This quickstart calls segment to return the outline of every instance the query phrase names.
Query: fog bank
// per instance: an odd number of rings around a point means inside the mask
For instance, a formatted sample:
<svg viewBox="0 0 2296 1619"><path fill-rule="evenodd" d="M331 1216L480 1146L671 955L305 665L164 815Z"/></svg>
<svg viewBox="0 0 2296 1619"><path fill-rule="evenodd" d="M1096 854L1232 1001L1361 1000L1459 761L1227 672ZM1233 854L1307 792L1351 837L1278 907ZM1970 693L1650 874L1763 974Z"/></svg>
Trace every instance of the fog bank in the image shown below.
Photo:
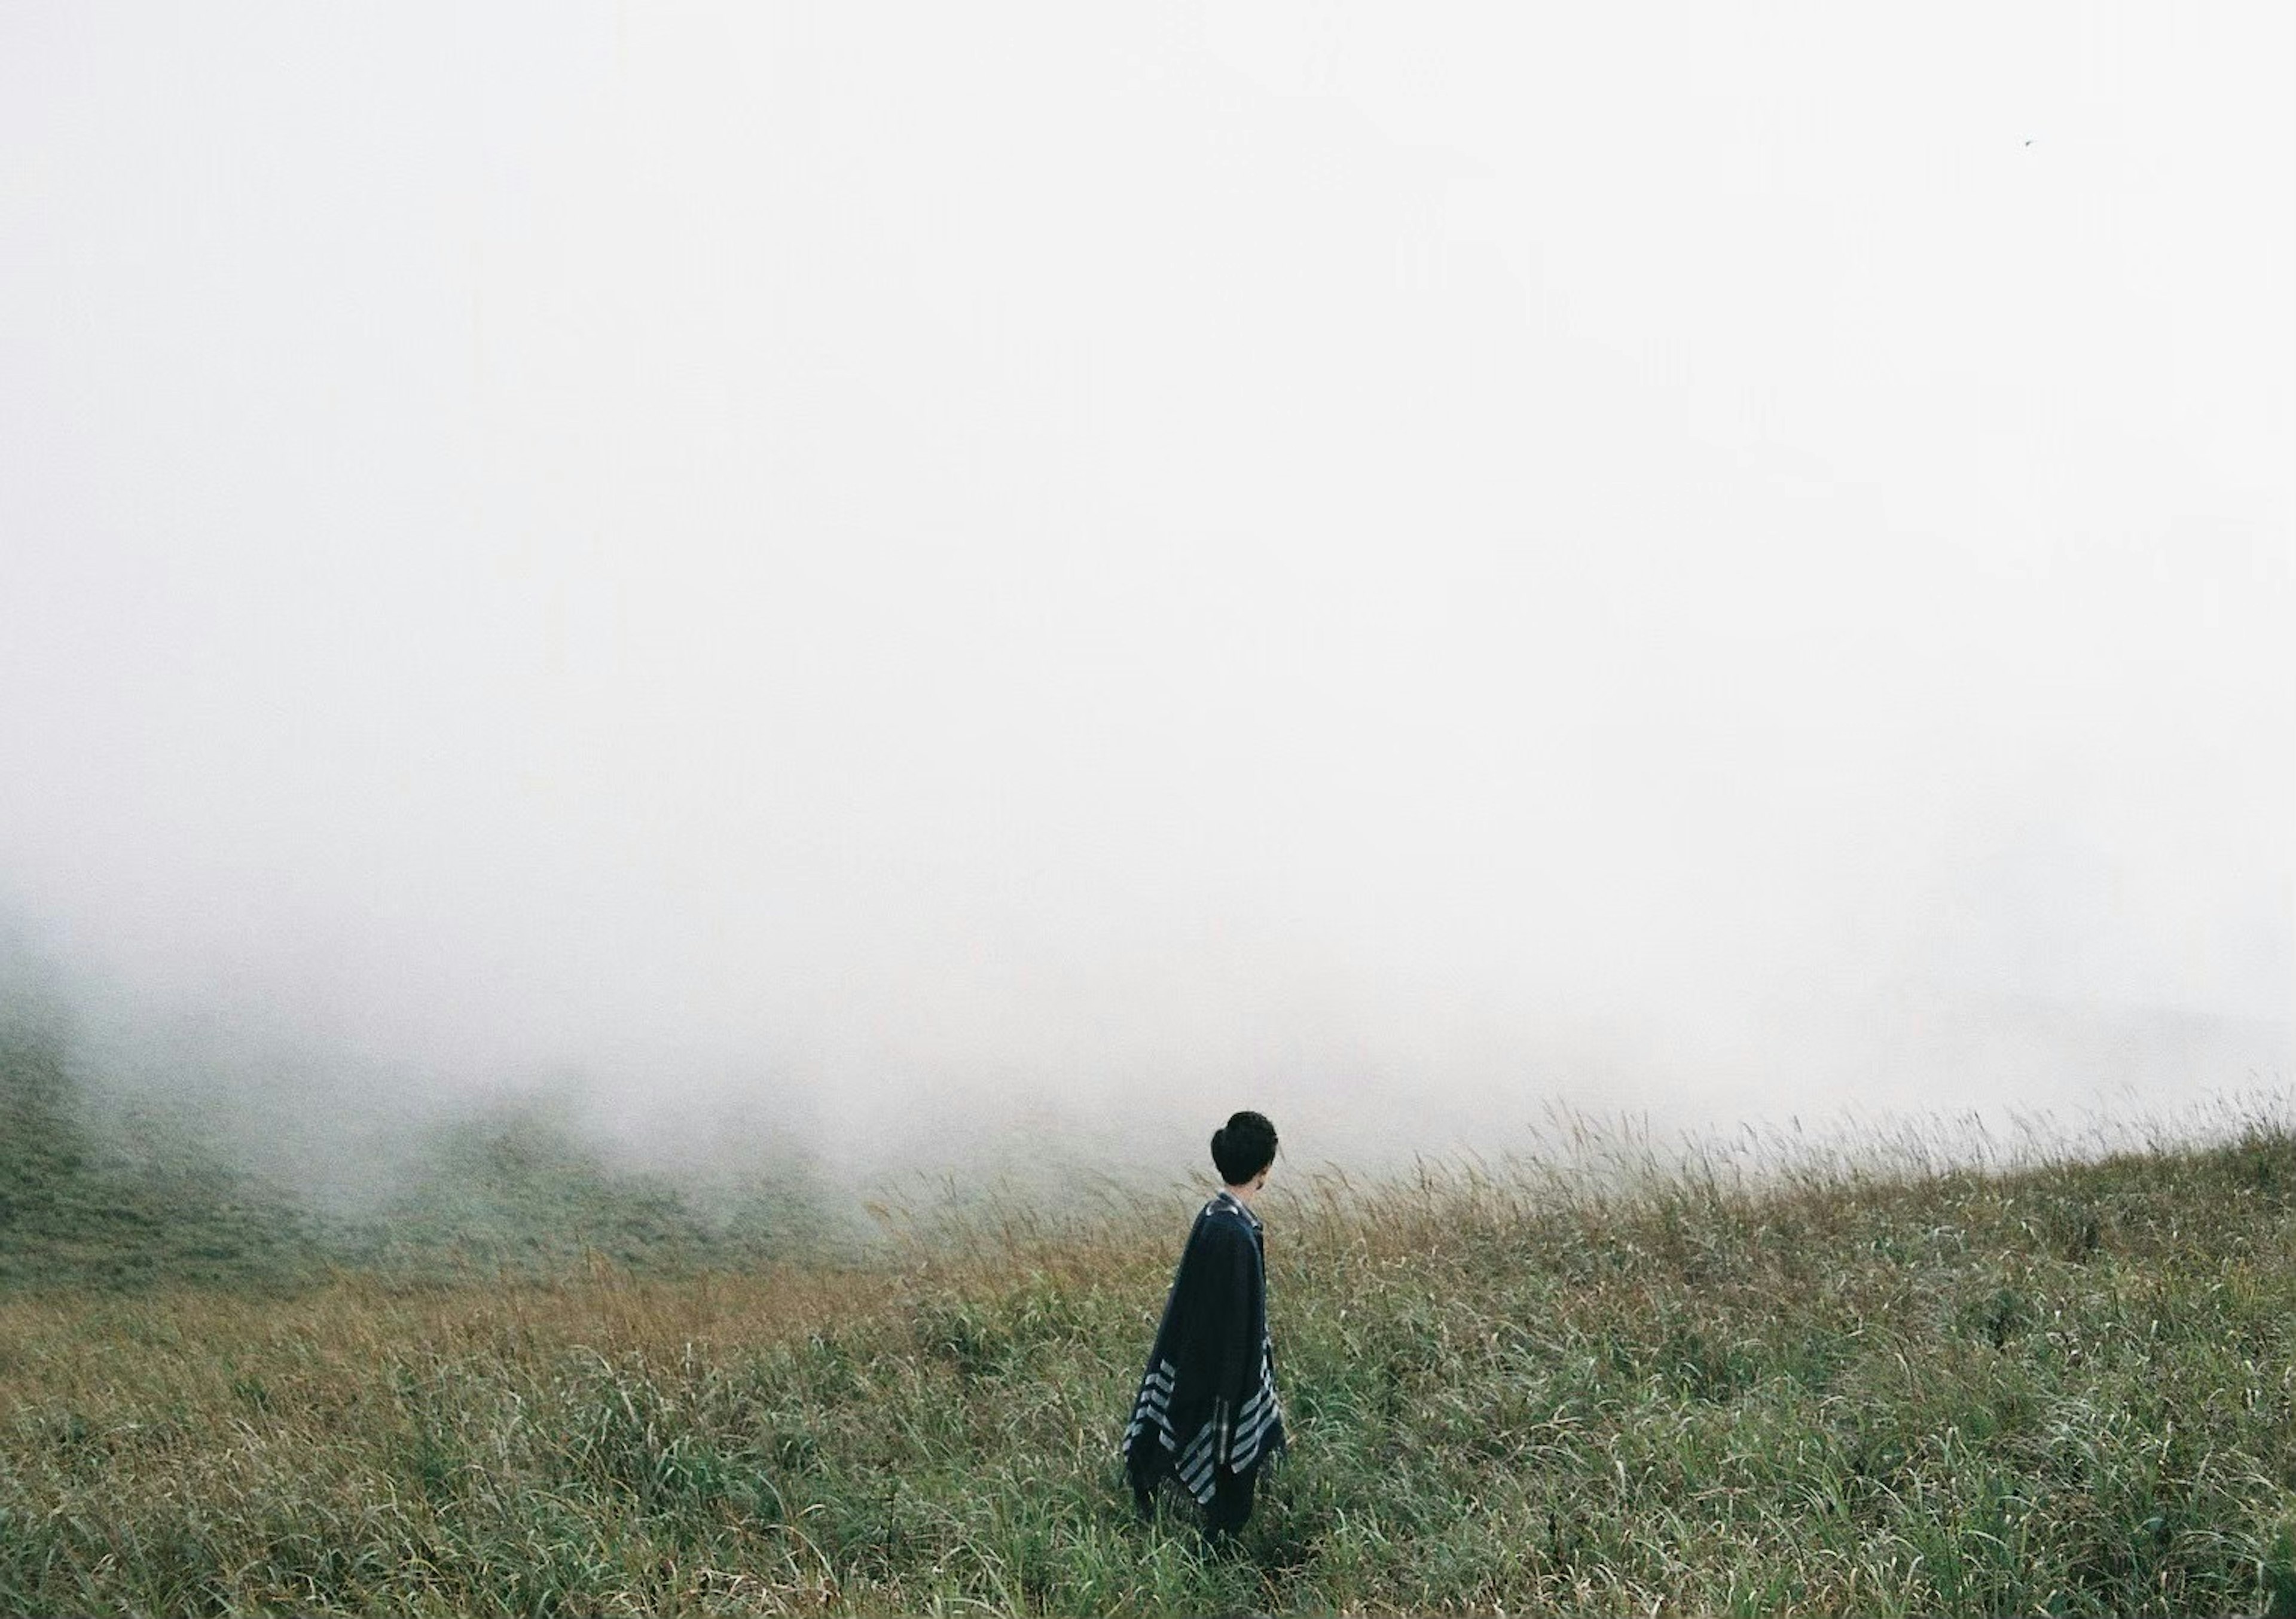
<svg viewBox="0 0 2296 1619"><path fill-rule="evenodd" d="M1055 8L796 16L596 6L157 15L107 6L17 7L0 18L0 231L11 265L0 362L0 905L114 1067L338 1148L343 1122L539 1087L579 1094L599 1129L667 1158L795 1133L852 1166L1047 1131L1114 1159L1191 1154L1230 1107L1261 1105L1311 1161L1503 1145L1554 1105L1699 1124L1841 1110L2152 1107L2288 1075L2296 976L2296 122L2280 83L2296 24L2270 5L2140 14L1949 7L1896 23L1829 10L1421 18L1310 4L1104 19Z"/></svg>

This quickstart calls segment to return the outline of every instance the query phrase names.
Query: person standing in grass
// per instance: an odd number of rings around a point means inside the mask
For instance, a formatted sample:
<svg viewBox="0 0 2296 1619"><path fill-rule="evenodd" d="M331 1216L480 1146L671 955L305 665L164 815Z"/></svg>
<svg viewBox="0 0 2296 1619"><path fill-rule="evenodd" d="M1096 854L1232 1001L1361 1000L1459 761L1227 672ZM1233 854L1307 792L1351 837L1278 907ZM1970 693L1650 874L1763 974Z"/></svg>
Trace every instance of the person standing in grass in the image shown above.
<svg viewBox="0 0 2296 1619"><path fill-rule="evenodd" d="M1144 1518L1150 1512L1156 1485L1168 1472L1204 1509L1207 1536L1215 1542L1242 1526L1250 1513L1258 1470L1286 1444L1267 1324L1263 1225L1250 1206L1267 1181L1278 1146L1275 1126L1258 1112L1239 1111L1212 1137L1211 1152L1224 1185L1200 1210L1187 1239L1121 1444L1127 1471Z"/></svg>

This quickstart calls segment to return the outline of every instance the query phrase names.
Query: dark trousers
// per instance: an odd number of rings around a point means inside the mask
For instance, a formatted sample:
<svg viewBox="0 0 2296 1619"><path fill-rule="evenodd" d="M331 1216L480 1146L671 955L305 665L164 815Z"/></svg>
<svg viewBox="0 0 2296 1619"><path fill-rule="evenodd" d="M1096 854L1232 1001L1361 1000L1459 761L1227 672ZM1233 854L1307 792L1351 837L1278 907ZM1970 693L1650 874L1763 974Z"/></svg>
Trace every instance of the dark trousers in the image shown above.
<svg viewBox="0 0 2296 1619"><path fill-rule="evenodd" d="M1251 1514L1258 1468L1238 1475L1221 1468L1215 1475L1215 1496L1205 1510L1205 1533L1214 1541L1240 1530Z"/></svg>

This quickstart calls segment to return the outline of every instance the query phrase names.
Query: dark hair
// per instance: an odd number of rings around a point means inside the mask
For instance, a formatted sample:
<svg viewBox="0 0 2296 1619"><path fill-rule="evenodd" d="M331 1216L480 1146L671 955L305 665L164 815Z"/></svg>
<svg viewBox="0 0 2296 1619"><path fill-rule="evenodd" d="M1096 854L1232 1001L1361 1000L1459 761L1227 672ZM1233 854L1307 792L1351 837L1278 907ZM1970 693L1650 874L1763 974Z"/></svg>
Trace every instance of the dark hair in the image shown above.
<svg viewBox="0 0 2296 1619"><path fill-rule="evenodd" d="M1211 1151L1216 1166L1226 1185L1242 1185L1270 1165L1276 1153L1277 1137L1275 1126L1265 1116L1252 1111L1238 1111L1211 1137Z"/></svg>

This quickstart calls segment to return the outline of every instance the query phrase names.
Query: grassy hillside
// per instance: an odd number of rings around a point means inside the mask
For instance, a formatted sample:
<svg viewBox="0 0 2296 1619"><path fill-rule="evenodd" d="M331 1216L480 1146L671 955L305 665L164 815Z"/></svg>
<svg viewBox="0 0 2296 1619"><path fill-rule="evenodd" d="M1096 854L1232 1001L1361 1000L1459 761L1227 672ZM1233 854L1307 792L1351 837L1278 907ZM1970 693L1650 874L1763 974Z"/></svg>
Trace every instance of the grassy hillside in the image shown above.
<svg viewBox="0 0 2296 1619"><path fill-rule="evenodd" d="M115 1290L191 1283L275 1291L298 1289L345 1268L413 1280L572 1275L599 1259L658 1272L746 1266L800 1252L813 1255L852 1247L860 1209L844 1214L808 1158L792 1149L771 1157L741 1183L714 1184L700 1196L661 1177L612 1168L564 1112L542 1100L507 1103L434 1121L393 1146L373 1172L383 1190L356 1214L313 1208L289 1190L237 1166L224 1143L205 1139L185 1110L113 1094L82 1072L69 1043L0 1022L0 1291L67 1288Z"/></svg>
<svg viewBox="0 0 2296 1619"><path fill-rule="evenodd" d="M270 1288L299 1286L316 1278L321 1253L316 1226L285 1194L230 1167L221 1157L178 1136L140 1140L130 1117L126 1129L106 1128L58 1043L0 1025L0 1291L41 1285L111 1288L185 1281Z"/></svg>
<svg viewBox="0 0 2296 1619"><path fill-rule="evenodd" d="M774 1261L669 1274L615 1263L516 1282L445 1283L347 1271L283 1297L214 1286L0 1294L0 1609L516 1612L1464 1610L2296 1613L2296 1135L2261 1119L2226 1141L1997 1172L1835 1165L1759 1178L1693 1165L1609 1182L1532 1170L1435 1173L1371 1187L1285 1175L1267 1196L1273 1321L1293 1443L1238 1551L1208 1558L1184 1515L1136 1525L1111 1453L1192 1203L1181 1190L1064 1225L1027 1201L984 1208L857 1266Z"/></svg>

